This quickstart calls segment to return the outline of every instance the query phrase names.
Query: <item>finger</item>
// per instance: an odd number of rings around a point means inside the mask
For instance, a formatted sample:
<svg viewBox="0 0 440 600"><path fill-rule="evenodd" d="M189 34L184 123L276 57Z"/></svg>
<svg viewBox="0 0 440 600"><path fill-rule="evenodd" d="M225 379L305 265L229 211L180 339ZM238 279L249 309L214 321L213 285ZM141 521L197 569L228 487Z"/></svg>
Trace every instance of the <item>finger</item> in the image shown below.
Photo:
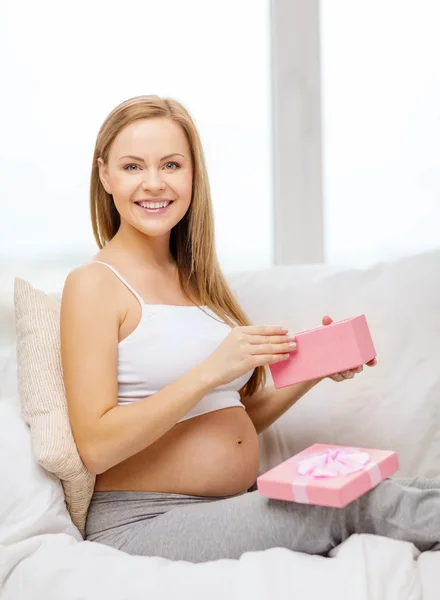
<svg viewBox="0 0 440 600"><path fill-rule="evenodd" d="M322 320L322 325L325 326L330 324L334 321L329 317L331 316L325 315Z"/></svg>
<svg viewBox="0 0 440 600"><path fill-rule="evenodd" d="M350 370L342 373L341 374L344 379L353 379L355 375L354 371Z"/></svg>
<svg viewBox="0 0 440 600"><path fill-rule="evenodd" d="M340 374L335 374L329 377L336 382L342 382L344 379L342 375Z"/></svg>
<svg viewBox="0 0 440 600"><path fill-rule="evenodd" d="M377 359L375 358L370 361L366 363L367 366L372 367L376 365L377 363Z"/></svg>
<svg viewBox="0 0 440 600"><path fill-rule="evenodd" d="M249 344L249 353L253 355L266 355L287 354L296 350L296 342L290 342L288 343L284 343L274 344Z"/></svg>
<svg viewBox="0 0 440 600"><path fill-rule="evenodd" d="M357 374L362 372L363 370L363 366L361 366L355 369L353 369L353 372Z"/></svg>
<svg viewBox="0 0 440 600"><path fill-rule="evenodd" d="M267 335L263 336L259 335L252 335L248 338L247 342L253 345L256 344L284 344L288 342L295 342L295 335L281 335L283 336L273 335L271 336Z"/></svg>
<svg viewBox="0 0 440 600"><path fill-rule="evenodd" d="M284 335L288 332L287 328L279 326L256 326L250 325L252 326L243 326L239 328L243 331L242 332L248 335L261 335L265 336L270 335Z"/></svg>
<svg viewBox="0 0 440 600"><path fill-rule="evenodd" d="M254 366L260 366L277 363L288 359L291 356L288 354L265 354L261 355L254 355Z"/></svg>

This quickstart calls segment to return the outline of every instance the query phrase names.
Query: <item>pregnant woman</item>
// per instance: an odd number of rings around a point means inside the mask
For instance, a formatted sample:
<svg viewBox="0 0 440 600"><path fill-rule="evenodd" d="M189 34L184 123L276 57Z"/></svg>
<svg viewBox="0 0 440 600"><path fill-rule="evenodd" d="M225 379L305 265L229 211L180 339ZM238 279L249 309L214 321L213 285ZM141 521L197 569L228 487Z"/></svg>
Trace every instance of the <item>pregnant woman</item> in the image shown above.
<svg viewBox="0 0 440 600"><path fill-rule="evenodd" d="M198 562L222 558L238 558L243 552L279 546L305 552L324 554L354 532L378 534L415 543L420 550L432 549L440 539L440 482L420 479L386 481L342 510L269 500L252 490L259 468L258 434L270 425L319 381L300 384L279 390L265 385L265 367L287 358L295 349L295 339L279 324L251 325L228 287L217 262L210 191L204 157L197 130L187 110L177 101L144 95L122 103L109 114L97 136L91 176L91 218L99 250L95 257L69 274L63 292L61 318L62 358L70 421L78 450L87 468L98 477L87 520L87 538L132 553ZM236 169L252 169L252 157L243 157ZM337 381L354 377L355 371L332 376ZM243 236L250 235L251 223L243 223Z"/></svg>

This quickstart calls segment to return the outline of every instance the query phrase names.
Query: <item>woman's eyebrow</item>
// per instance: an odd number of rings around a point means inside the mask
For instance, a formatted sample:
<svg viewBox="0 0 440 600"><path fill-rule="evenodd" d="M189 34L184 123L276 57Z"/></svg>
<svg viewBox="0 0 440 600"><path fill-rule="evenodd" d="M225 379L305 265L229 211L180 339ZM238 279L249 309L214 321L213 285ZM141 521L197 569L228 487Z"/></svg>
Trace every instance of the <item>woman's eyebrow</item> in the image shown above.
<svg viewBox="0 0 440 600"><path fill-rule="evenodd" d="M127 156L120 157L119 161L120 160L125 159L130 159L142 162L145 162L143 158L137 156L131 155L125 155ZM165 160L174 156L180 156L184 158L185 158L184 155L176 152L177 153L172 153L165 156L160 159L160 161L161 161Z"/></svg>

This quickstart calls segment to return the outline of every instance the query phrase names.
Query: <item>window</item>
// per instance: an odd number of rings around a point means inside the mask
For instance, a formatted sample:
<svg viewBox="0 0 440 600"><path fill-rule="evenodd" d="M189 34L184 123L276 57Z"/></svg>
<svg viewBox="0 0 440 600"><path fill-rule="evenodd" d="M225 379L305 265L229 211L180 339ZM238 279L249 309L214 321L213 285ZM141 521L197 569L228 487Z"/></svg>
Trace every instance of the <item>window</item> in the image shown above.
<svg viewBox="0 0 440 600"><path fill-rule="evenodd" d="M435 1L406 2L371 0L322 0L321 5L321 46L322 68L325 248L327 262L364 264L439 247L440 199L440 115L440 37L437 32L440 21L440 4Z"/></svg>
<svg viewBox="0 0 440 600"><path fill-rule="evenodd" d="M33 260L80 263L96 251L90 223L88 191L92 152L97 131L109 111L120 102L132 96L149 93L175 97L186 105L196 120L204 144L212 187L219 258L225 271L263 268L270 265L272 253L270 107L269 1L227 0L217 3L196 0L159 2L135 0L127 4L102 0L69 5L49 0L2 3L0 10L0 52L3 57L1 112L2 144L0 246L0 262Z"/></svg>

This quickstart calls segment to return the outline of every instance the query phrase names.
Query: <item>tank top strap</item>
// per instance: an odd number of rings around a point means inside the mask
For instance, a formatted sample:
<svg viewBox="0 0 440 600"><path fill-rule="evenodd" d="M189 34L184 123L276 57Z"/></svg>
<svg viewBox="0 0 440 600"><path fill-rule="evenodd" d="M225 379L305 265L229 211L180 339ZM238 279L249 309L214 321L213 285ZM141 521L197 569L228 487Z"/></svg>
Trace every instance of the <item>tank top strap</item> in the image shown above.
<svg viewBox="0 0 440 600"><path fill-rule="evenodd" d="M119 279L133 294L138 300L142 307L144 306L144 302L140 295L135 290L122 276L113 266L107 263L102 261L95 260L93 261L89 261L89 263L94 263L101 264L105 266L111 270Z"/></svg>

